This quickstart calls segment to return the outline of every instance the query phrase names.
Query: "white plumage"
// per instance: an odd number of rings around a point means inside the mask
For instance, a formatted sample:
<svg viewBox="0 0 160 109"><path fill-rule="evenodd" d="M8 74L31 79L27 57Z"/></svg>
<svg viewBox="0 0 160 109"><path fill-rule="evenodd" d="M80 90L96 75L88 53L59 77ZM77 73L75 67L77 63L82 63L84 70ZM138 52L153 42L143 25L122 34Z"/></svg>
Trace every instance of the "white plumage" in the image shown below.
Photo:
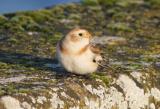
<svg viewBox="0 0 160 109"><path fill-rule="evenodd" d="M97 70L98 66L99 65L95 62L102 60L102 56L101 58L100 54L94 53L93 51L94 47L93 49L90 44L89 44L92 37L90 33L87 31L83 29L76 29L78 28L74 29L65 36L62 40L58 42L56 50L56 53L58 60L63 67L68 71L72 73L78 74L82 74L82 75L86 74L91 73Z"/></svg>

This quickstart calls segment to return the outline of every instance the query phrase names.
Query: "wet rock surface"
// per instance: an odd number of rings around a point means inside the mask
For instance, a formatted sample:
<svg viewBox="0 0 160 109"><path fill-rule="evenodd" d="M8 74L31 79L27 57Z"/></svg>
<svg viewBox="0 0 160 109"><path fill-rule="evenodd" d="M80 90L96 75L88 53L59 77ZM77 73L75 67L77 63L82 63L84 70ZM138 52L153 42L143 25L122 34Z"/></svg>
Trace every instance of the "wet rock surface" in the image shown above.
<svg viewBox="0 0 160 109"><path fill-rule="evenodd" d="M87 0L81 4L70 4L55 6L53 8L27 12L21 12L0 16L0 109L129 109L160 109L160 28L160 14L159 2L155 0L151 0L145 1L141 0L133 2L126 0L126 2L113 2L107 3L87 2ZM98 71L90 75L83 76L67 73L58 63L55 58L55 46L58 40L65 35L67 31L78 26L85 28L92 32L95 37L93 42L100 44L103 50L103 55L106 61L104 63L105 68L101 67Z"/></svg>

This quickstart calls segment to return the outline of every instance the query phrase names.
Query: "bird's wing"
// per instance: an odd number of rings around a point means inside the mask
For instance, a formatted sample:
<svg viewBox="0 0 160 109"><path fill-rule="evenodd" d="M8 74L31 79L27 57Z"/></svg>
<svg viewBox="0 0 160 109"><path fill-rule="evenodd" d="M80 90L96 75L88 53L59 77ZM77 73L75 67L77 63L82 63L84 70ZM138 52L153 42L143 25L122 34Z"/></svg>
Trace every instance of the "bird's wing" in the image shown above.
<svg viewBox="0 0 160 109"><path fill-rule="evenodd" d="M100 47L96 46L97 45L90 44L90 49L93 53L97 54L101 54L101 50Z"/></svg>

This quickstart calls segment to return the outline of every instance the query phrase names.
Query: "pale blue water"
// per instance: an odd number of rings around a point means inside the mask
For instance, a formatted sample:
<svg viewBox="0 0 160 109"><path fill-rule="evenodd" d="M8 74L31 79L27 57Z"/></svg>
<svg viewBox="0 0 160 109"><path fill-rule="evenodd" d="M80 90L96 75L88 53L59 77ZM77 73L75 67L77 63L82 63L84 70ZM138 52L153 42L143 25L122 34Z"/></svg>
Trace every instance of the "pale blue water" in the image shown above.
<svg viewBox="0 0 160 109"><path fill-rule="evenodd" d="M58 4L65 3L75 2L79 2L81 0L0 0L0 14L9 13L15 12L18 11L30 10L34 10L43 8Z"/></svg>

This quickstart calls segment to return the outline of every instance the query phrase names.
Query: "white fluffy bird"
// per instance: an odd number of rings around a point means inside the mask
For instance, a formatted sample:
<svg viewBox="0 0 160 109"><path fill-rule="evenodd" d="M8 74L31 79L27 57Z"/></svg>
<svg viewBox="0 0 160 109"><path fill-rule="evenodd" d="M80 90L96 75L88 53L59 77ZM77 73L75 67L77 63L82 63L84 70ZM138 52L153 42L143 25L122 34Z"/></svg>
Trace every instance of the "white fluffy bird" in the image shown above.
<svg viewBox="0 0 160 109"><path fill-rule="evenodd" d="M78 28L76 28L72 30L64 37L58 42L56 50L56 53L58 60L63 67L69 72L77 74L79 74L83 75L91 73L97 70L98 66L98 62L102 60L102 58L100 54L100 50L94 46L91 45L90 42L92 38L92 36L87 30Z"/></svg>

